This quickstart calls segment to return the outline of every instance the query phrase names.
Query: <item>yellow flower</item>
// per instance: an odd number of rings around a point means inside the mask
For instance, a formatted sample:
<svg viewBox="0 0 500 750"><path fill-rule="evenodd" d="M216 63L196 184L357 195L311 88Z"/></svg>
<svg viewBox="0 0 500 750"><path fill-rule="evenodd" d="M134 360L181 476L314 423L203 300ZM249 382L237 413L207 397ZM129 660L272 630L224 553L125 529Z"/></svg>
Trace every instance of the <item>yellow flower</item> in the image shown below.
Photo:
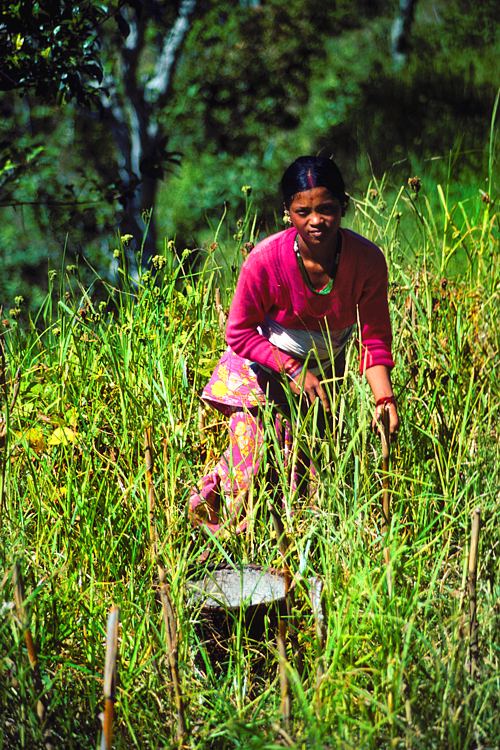
<svg viewBox="0 0 500 750"><path fill-rule="evenodd" d="M237 423L237 424L234 431L235 435L240 436L246 435L248 431L248 428L246 424L242 421L241 421Z"/></svg>
<svg viewBox="0 0 500 750"><path fill-rule="evenodd" d="M228 392L228 389L225 383L219 380L212 385L211 390L213 395L220 398L225 396Z"/></svg>

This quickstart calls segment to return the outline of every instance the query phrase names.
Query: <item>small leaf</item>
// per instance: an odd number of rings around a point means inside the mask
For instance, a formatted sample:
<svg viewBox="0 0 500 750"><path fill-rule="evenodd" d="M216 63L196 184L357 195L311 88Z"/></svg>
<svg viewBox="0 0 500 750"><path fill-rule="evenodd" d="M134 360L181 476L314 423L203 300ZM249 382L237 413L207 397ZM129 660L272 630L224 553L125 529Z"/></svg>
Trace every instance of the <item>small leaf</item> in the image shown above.
<svg viewBox="0 0 500 750"><path fill-rule="evenodd" d="M74 444L77 439L77 433L73 430L66 426L62 426L55 429L48 441L48 444L52 446L61 445L67 445Z"/></svg>
<svg viewBox="0 0 500 750"><path fill-rule="evenodd" d="M74 407L70 407L65 414L65 422L70 425L71 428L76 428L78 423L78 410Z"/></svg>

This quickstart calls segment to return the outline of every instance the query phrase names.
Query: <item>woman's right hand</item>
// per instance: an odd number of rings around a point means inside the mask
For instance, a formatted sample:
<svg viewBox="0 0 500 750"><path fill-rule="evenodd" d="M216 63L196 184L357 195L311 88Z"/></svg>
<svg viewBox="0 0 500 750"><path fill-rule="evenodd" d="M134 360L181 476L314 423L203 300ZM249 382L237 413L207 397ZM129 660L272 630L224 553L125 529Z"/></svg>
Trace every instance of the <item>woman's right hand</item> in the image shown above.
<svg viewBox="0 0 500 750"><path fill-rule="evenodd" d="M322 386L318 377L308 370L303 370L295 379L291 379L290 383L290 387L295 396L304 393L311 404L319 397L325 411L330 411L330 406L325 389Z"/></svg>

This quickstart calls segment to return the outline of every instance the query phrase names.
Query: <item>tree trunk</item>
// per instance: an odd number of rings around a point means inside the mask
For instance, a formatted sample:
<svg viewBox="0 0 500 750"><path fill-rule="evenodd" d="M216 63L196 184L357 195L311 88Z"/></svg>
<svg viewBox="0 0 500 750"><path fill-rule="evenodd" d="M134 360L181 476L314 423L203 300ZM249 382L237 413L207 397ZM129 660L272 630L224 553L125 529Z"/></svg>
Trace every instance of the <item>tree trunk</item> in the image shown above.
<svg viewBox="0 0 500 750"><path fill-rule="evenodd" d="M391 34L391 52L394 63L397 68L402 68L406 63L410 49L410 36L413 23L417 0L400 0L399 7L399 14L396 18L393 24Z"/></svg>
<svg viewBox="0 0 500 750"><path fill-rule="evenodd" d="M146 80L139 75L140 60L146 45L148 24L154 24L152 13L140 12L130 6L124 6L122 20L127 32L122 46L120 73L107 79L104 87L107 93L102 95L101 102L105 118L115 141L118 163L120 201L122 205L121 234L132 234L134 239L129 243L130 250L135 253L143 246L143 264L157 252L157 235L154 211L159 182L169 161L176 161L179 156L167 151L168 136L160 122L161 112L168 102L175 70L183 44L190 27L190 18L196 8L196 0L182 0L175 20L170 29L164 29L155 36L164 41L155 55L156 63L152 75ZM150 215L149 226L146 233L145 213Z"/></svg>

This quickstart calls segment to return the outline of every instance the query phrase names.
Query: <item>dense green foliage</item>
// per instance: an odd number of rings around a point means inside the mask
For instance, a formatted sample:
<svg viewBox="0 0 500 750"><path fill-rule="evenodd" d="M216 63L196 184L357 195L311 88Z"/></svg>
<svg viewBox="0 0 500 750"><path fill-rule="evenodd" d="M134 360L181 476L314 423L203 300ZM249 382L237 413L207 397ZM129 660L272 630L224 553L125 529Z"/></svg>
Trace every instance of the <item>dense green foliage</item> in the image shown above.
<svg viewBox="0 0 500 750"><path fill-rule="evenodd" d="M168 86L157 101L149 87L165 40L169 38L184 2L166 3L150 0L146 3L47 3L7 3L2 23L11 47L6 57L12 65L19 56L19 76L40 76L36 96L28 83L0 97L0 251L1 255L0 300L6 310L20 294L37 310L46 289L47 265L59 268L63 262L87 261L112 278L110 258L115 244L108 239L117 228L142 236L142 232L124 226L131 215L154 208L149 238L159 250L165 237L175 237L179 247L198 248L212 241L206 222L218 222L226 206L233 223L244 211L240 187L250 183L263 230L274 225L279 211L277 184L284 167L301 152L333 153L342 167L350 192L357 196L371 178L386 179L386 193L394 199L400 183L416 173L427 183L452 184L456 201L478 195L478 190L496 196L494 173L487 165L489 131L497 88L498 30L496 4L490 1L473 7L461 0L442 2L418 1L409 40L410 53L405 67L396 67L390 53L391 29L399 4L393 0L342 2L263 0L259 2L198 1L187 19L187 35L176 53ZM58 61L69 63L83 86L100 65L104 73L91 108L71 102L54 104L54 87L65 86L66 76ZM38 18L50 5L57 11L45 26ZM131 152L152 132L136 164ZM145 125L139 136L132 126L138 119ZM15 43L22 14L25 32ZM142 106L131 115L130 105L139 101ZM173 164L177 154L181 154L180 168ZM30 66L49 48L46 58Z"/></svg>
<svg viewBox="0 0 500 750"><path fill-rule="evenodd" d="M315 451L321 478L312 505L292 496L285 466L275 488L262 479L254 490L251 526L245 537L230 537L214 548L212 560L239 565L248 561L265 567L282 565L270 524L268 504L273 495L284 496L284 520L292 541L287 560L297 583L295 647L290 642L286 660L293 702L290 726L280 724L276 654L271 636L268 671L257 675L239 628L230 646L233 663L218 677L202 661L195 622L200 613L187 602L187 584L203 574L197 558L208 542L190 531L185 513L189 490L225 445L225 426L216 412L199 413L199 390L224 346L216 300L230 298L242 248L255 228L250 205L239 227L220 226L196 271L185 266L189 256L168 243L134 287L128 282L126 238L117 250L119 289L96 278L91 286L82 285L75 267L52 273L46 303L22 326L12 319L1 334L7 364L2 385L3 438L0 472L0 556L3 573L0 584L0 747L42 747L42 730L36 714L33 681L12 599L12 566L17 559L23 572L48 716L47 739L69 748L98 746L106 615L112 602L121 608L115 748L175 747L175 714L161 610L155 595L156 565L151 555L149 506L143 451L144 430L151 425L156 449L154 472L160 562L165 566L178 621L179 667L186 704L189 748L400 748L456 750L474 746L493 749L497 740L498 655L495 629L498 462L497 422L498 270L495 261L496 220L492 204L475 196L454 203L440 187L411 191L404 183L394 200L384 193L384 184L372 182L345 222L382 245L388 261L397 366L394 380L404 426L393 450L390 480L393 514L389 542L395 592L388 596L380 527L381 480L379 440L370 433L371 406L367 388L357 374L355 346L350 349L347 378L335 395L336 415L329 438ZM482 510L478 584L480 643L479 677L468 675L468 607L465 584L471 513L476 506ZM310 575L323 581L326 637L323 651L319 645L306 592ZM274 442L268 431L263 466L274 458ZM448 272L457 258L462 272L454 277Z"/></svg>
<svg viewBox="0 0 500 750"><path fill-rule="evenodd" d="M102 81L103 73L99 57L98 28L106 19L107 11L105 5L91 0L84 0L77 4L63 0L19 0L4 2L0 11L0 56L2 63L0 74L0 90L26 93L32 91L46 101L75 98L82 103L90 100L95 95L96 85Z"/></svg>

